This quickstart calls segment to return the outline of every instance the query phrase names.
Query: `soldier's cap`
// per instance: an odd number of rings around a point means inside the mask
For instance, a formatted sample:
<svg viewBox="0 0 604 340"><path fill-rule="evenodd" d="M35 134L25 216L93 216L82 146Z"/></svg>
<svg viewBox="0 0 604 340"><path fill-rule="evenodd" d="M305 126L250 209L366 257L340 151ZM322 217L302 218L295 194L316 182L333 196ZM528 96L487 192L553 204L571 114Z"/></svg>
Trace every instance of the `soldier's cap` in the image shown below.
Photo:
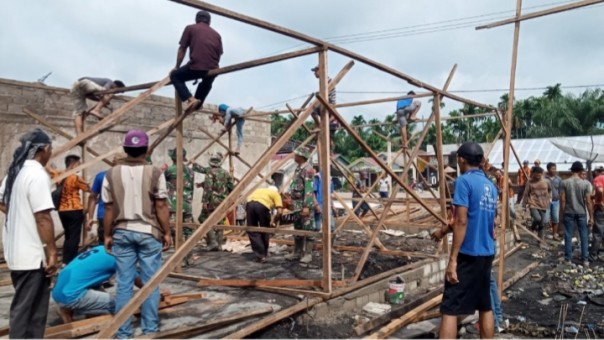
<svg viewBox="0 0 604 340"><path fill-rule="evenodd" d="M309 158L310 152L304 147L298 147L294 152L295 154L300 156L303 157L308 160Z"/></svg>
<svg viewBox="0 0 604 340"><path fill-rule="evenodd" d="M210 155L209 164L212 166L220 166L220 164L222 161L223 157L222 153L218 152Z"/></svg>
<svg viewBox="0 0 604 340"><path fill-rule="evenodd" d="M176 160L177 157L176 148L173 148L168 150L168 154L171 160ZM183 148L183 159L187 160L186 159L186 155L187 155L186 149Z"/></svg>

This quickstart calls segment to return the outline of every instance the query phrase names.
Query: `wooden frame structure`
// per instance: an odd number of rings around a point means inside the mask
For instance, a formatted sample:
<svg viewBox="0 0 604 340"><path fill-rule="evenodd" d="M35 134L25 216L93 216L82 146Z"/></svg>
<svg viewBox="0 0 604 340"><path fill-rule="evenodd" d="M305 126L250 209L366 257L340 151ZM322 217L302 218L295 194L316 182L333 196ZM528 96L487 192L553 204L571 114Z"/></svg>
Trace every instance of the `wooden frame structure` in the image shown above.
<svg viewBox="0 0 604 340"><path fill-rule="evenodd" d="M184 242L182 231L183 223L181 214L177 214L175 223L176 229L175 252L145 286L135 294L133 298L98 334L99 339L111 337L123 322L134 313L159 284L178 269L184 258L211 228L225 228L216 225L235 205L242 195L255 187L249 187L257 177L268 178L270 174L264 176L260 173L268 164L272 157L289 139L304 123L315 107L321 107L318 131L312 133L305 143L318 136L319 166L324 178L330 178L330 152L329 117L335 117L341 125L396 183L396 188L401 187L438 223L446 223L446 208L444 164L443 160L440 103L444 97L488 110L494 113L502 125L501 131L506 135L506 147L511 147L508 133L511 114L505 116L505 125L496 108L447 92L457 66L454 66L442 89L423 82L395 69L343 48L298 32L197 0L169 0L174 2L272 31L315 46L310 48L254 60L217 69L209 73L216 75L223 74L311 54L318 54L319 76L319 91L314 100L312 94L301 108L294 110L290 108L276 113L290 113L295 116L290 125L273 143L254 164L249 164L231 152L231 135L228 131L228 146L219 141L223 134L215 136L203 131L213 140L192 159L197 158L212 145L217 143L228 150L229 168L232 174L234 160L238 160L251 169L240 179L232 192L206 220L203 224L198 225L191 237ZM430 125L435 121L437 137L437 150L440 197L433 196L438 200L438 210L429 204L410 188L405 179L397 176L389 165L382 161L338 112L336 108L359 105L395 101L403 97L395 97L335 105L331 105L326 99L330 90L334 88L353 67L355 62L351 61L328 83L328 52L341 54L428 91L411 97L434 96L434 108L413 151L404 150L405 161L403 175L414 165L420 148ZM319 280L284 280L286 285L321 287L323 292L295 290L324 298L338 296L357 287L362 269L375 243L381 251L397 252L386 249L379 241L378 235L395 200L397 189L385 203L381 215L374 214L378 222L373 229L346 207L349 214L365 231L369 238L353 276L350 280L332 281L331 258L331 245L330 214L323 214L321 238L323 277ZM160 81L110 90L102 93L113 93L146 89L143 93L134 98L112 113L105 119L56 149L52 157L56 157L98 135L117 123L130 109L147 98L158 89L170 83L167 77ZM190 113L183 113L180 100L175 96L175 117L148 131L149 135L161 134L152 143L156 146L176 129L177 163L177 211L182 210L183 182L183 122ZM102 154L96 153L87 147L88 151L96 157L54 179L54 184L69 175L103 161L110 163L109 158L119 151L121 146ZM297 235L301 231L246 227L229 227L234 229ZM331 204L329 181L324 179L322 189L324 199L322 211L329 211ZM66 138L70 136L55 129L30 110L26 113ZM440 246L434 254L399 252L405 256L438 257L441 250ZM509 155L508 151L505 156L505 177L507 186ZM258 280L235 280L240 285ZM518 27L520 19L519 9L514 21ZM285 163L286 159L277 164L272 173ZM251 113L249 118L259 116L265 113ZM359 204L366 200L369 195L362 195ZM216 281L205 281L206 284L221 284ZM515 70L516 52L515 48L513 62ZM337 228L336 233L344 226L345 221ZM510 97L513 101L513 81ZM312 299L314 305L322 300ZM517 44L517 28L515 35L515 47ZM334 292L334 286L343 287ZM594 3L601 1L589 0Z"/></svg>

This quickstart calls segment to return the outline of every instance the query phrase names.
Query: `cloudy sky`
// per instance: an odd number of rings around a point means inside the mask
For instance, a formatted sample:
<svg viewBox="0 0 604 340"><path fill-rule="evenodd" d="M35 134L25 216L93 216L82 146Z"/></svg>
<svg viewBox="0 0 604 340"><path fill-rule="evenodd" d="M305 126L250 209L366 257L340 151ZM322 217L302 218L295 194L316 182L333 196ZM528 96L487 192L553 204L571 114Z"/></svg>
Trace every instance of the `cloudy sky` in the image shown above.
<svg viewBox="0 0 604 340"><path fill-rule="evenodd" d="M514 16L515 0L424 0L420 1L402 0L310 0L300 1L278 0L223 0L214 4L316 37L324 38L440 88L453 64L460 65L450 88L468 98L494 105L505 91L489 91L508 88L513 34L513 25L487 30L476 31L473 26ZM158 80L165 76L174 65L178 41L185 26L193 22L196 10L165 0L3 0L0 13L0 77L33 82L50 72L47 85L70 87L74 80L82 76L103 76L122 80L128 85ZM521 24L517 80L518 89L540 88L557 83L570 87L563 90L577 93L585 89L577 86L602 84L604 71L604 4L527 21ZM317 89L318 83L309 69L318 62L314 55L220 76L216 81L207 101L265 110L283 108L285 102L298 106L307 95ZM213 14L212 25L222 36L225 52L221 61L222 66L309 47L295 40ZM357 62L338 88L338 102L345 102L392 96L413 89L407 83ZM381 118L394 111L392 103L341 110L346 116L363 115L367 118ZM566 0L524 0L523 11L527 13L570 2ZM335 74L349 59L330 52L329 57L330 73ZM544 90L518 90L517 99L539 94ZM173 88L164 88L158 94L172 96ZM446 100L447 108L458 107L455 103ZM430 113L423 109L423 117Z"/></svg>

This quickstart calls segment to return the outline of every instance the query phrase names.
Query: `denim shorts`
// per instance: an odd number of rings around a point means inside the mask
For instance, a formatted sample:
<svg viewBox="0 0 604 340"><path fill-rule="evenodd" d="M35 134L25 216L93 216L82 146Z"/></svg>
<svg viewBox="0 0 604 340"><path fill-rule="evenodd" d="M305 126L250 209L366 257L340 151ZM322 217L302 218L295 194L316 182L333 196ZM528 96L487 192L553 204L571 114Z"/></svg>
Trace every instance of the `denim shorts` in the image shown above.
<svg viewBox="0 0 604 340"><path fill-rule="evenodd" d="M550 204L549 209L546 211L544 224L546 225L549 224L550 220L555 224L558 224L559 222L560 205L560 201L552 201Z"/></svg>

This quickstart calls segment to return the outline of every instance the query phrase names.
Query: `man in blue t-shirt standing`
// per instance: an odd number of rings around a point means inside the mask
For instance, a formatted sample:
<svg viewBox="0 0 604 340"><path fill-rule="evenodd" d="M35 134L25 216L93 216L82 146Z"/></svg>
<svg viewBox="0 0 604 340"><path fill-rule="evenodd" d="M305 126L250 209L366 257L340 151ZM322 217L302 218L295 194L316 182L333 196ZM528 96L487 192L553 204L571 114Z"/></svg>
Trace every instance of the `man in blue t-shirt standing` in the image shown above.
<svg viewBox="0 0 604 340"><path fill-rule="evenodd" d="M493 240L493 230L495 221L497 204L497 190L493 183L487 179L483 171L478 168L485 154L478 143L466 142L457 150L457 160L459 167L463 174L455 181L455 191L453 203L456 208L456 213L453 231L453 242L449 261L446 272L445 287L441 306L442 320L439 334L440 338L457 338L457 316L472 314L479 310L480 338L492 338L494 331L494 321L491 307L490 294L490 278L495 248Z"/></svg>
<svg viewBox="0 0 604 340"><path fill-rule="evenodd" d="M95 211L95 207L98 202L97 219L97 223L98 245L104 245L104 229L103 225L104 209L104 202L99 199L102 189L102 184L105 177L106 171L100 171L95 177L91 191L89 197L87 210L86 223L87 230L91 230L94 221L92 217Z"/></svg>

